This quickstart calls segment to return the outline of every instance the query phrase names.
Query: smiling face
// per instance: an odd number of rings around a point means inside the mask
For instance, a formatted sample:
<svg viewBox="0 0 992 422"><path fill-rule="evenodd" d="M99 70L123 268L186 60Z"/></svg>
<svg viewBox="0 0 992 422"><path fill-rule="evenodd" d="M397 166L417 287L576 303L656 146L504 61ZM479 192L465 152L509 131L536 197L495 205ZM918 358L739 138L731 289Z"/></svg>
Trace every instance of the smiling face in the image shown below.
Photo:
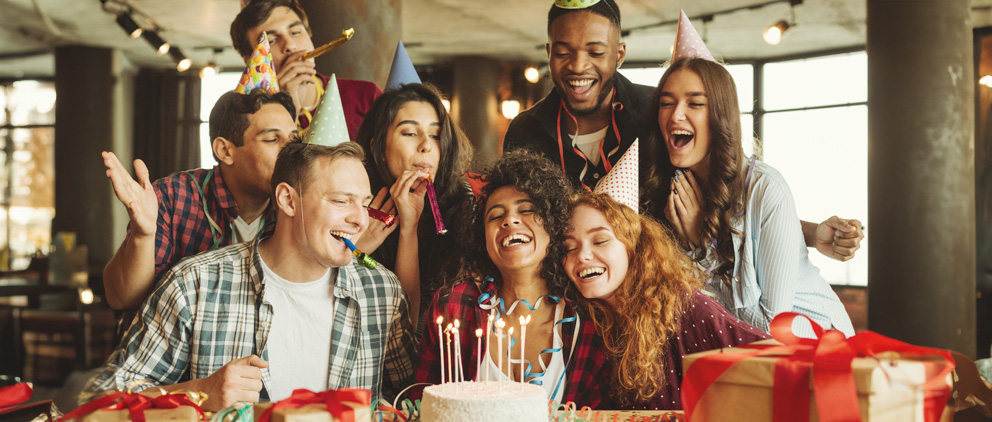
<svg viewBox="0 0 992 422"><path fill-rule="evenodd" d="M545 229L536 207L530 197L511 186L505 186L496 190L489 196L485 206L485 239L488 256L503 275L510 271L533 271L536 275L540 270L542 260L546 257L549 243L549 235Z"/></svg>
<svg viewBox="0 0 992 422"><path fill-rule="evenodd" d="M432 175L436 175L437 167L440 160L440 135L441 127L437 113L429 103L418 101L409 101L399 109L390 127L385 147L385 158L390 173L395 181L405 170L420 170L428 172Z"/></svg>
<svg viewBox="0 0 992 422"><path fill-rule="evenodd" d="M315 49L309 32L299 16L288 7L280 6L273 9L268 18L261 24L250 29L247 36L251 45L256 45L263 31L267 34L270 46L274 69L278 71L284 63L287 56L298 51L309 51ZM246 62L251 56L244 57Z"/></svg>
<svg viewBox="0 0 992 422"><path fill-rule="evenodd" d="M702 79L692 70L680 69L671 73L662 88L659 104L658 121L672 165L678 168L689 168L698 174L703 174L707 172L711 140L710 132L708 98Z"/></svg>
<svg viewBox="0 0 992 422"><path fill-rule="evenodd" d="M585 298L609 300L620 286L627 273L629 261L627 249L617 237L613 229L602 212L588 205L579 205L573 211L570 225L565 234L565 246L566 254L564 265L567 275Z"/></svg>
<svg viewBox="0 0 992 422"><path fill-rule="evenodd" d="M564 15L554 20L550 28L547 49L551 76L557 90L562 96L569 111L577 117L591 116L609 104L614 84L615 73L625 57L625 44L619 41L619 30L606 17L590 12L578 12Z"/></svg>
<svg viewBox="0 0 992 422"><path fill-rule="evenodd" d="M355 239L368 228L369 218L366 208L372 199L368 177L362 162L354 158L344 157L333 160L323 157L315 162L310 170L310 180L302 195L302 218L294 218L303 234L301 241L306 241L302 252L325 267L339 267L349 264L352 258L352 252L339 237Z"/></svg>

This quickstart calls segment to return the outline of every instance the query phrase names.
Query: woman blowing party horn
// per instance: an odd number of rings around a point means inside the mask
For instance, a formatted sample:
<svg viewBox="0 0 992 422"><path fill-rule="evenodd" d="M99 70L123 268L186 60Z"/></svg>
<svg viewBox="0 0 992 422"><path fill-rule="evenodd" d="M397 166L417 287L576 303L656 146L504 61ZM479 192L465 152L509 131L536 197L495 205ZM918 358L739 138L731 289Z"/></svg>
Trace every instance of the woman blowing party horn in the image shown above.
<svg viewBox="0 0 992 422"><path fill-rule="evenodd" d="M440 219L442 215L452 230L459 230L459 218L471 204L471 192L462 178L472 153L471 145L454 123L441 102L441 95L433 87L412 83L386 92L375 101L359 130L356 140L367 152L366 165L375 197L370 206L370 215L374 218L365 234L355 242L359 249L369 254L382 265L393 270L410 298L411 315L418 318L417 326L422 325L420 307L421 297L431 297L440 284L440 275L446 273L446 263L457 264L447 258L454 255L453 235L438 236L445 227ZM432 204L433 211L425 213L428 201ZM395 224L388 224L389 218L395 218Z"/></svg>

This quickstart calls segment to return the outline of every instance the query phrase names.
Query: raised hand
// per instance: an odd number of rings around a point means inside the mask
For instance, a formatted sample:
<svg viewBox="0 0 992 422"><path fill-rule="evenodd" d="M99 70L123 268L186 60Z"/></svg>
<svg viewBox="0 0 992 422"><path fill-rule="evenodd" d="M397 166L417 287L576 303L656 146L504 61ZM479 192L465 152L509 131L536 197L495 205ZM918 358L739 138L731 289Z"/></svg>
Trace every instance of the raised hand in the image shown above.
<svg viewBox="0 0 992 422"><path fill-rule="evenodd" d="M681 228L680 236L687 240L693 248L700 245L700 213L704 202L699 184L690 171L677 170L676 175L672 180L673 193L670 197L671 207L676 214Z"/></svg>
<svg viewBox="0 0 992 422"><path fill-rule="evenodd" d="M419 220L425 206L425 196L427 187L428 173L421 171L405 170L389 190L396 206L397 214L401 231L414 232L419 224Z"/></svg>
<svg viewBox="0 0 992 422"><path fill-rule="evenodd" d="M298 114L303 105L303 98L310 85L314 84L314 76L316 72L313 60L303 60L302 57L306 52L301 50L286 57L277 72L277 78L280 89L280 91L288 93L292 98Z"/></svg>
<svg viewBox="0 0 992 422"><path fill-rule="evenodd" d="M355 242L357 248L362 251L368 254L372 253L380 246L389 235L395 231L398 225L394 224L388 227L382 222L374 218L370 218L368 227ZM385 213L395 215L396 211L392 197L387 199L389 192L386 187L382 187L369 206Z"/></svg>
<svg viewBox="0 0 992 422"><path fill-rule="evenodd" d="M139 158L133 161L137 181L131 177L114 153L105 151L101 154L106 168L106 174L111 180L116 196L126 206L131 222L130 230L133 236L154 236L156 229L158 206L158 199L149 177L147 167Z"/></svg>
<svg viewBox="0 0 992 422"><path fill-rule="evenodd" d="M840 261L846 261L851 259L855 256L855 252L860 248L860 242L865 236L863 231L861 221L853 219L843 219L836 216L833 216L817 225L815 245L818 251L824 255Z"/></svg>

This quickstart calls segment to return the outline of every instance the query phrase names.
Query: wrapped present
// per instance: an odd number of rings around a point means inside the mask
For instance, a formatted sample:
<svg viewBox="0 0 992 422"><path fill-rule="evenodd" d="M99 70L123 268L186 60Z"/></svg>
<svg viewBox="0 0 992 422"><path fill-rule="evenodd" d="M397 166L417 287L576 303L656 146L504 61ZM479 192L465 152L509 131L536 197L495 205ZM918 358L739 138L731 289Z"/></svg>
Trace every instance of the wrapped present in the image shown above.
<svg viewBox="0 0 992 422"><path fill-rule="evenodd" d="M207 396L203 394L193 394L201 403L196 402L186 393L177 392L169 393L157 391L150 391L146 393L117 392L96 399L64 415L58 422L74 420L85 422L157 422L161 421L194 422L205 420L205 413L200 405Z"/></svg>
<svg viewBox="0 0 992 422"><path fill-rule="evenodd" d="M317 393L304 389L296 389L290 397L275 403L259 403L254 406L254 422L352 422L359 421L363 422L371 420L371 390L347 388L345 389L333 390Z"/></svg>
<svg viewBox="0 0 992 422"><path fill-rule="evenodd" d="M782 313L771 322L771 334L778 344L760 343L687 355L684 359L684 376L681 389L686 416L693 422L737 420L780 422L789 421L905 421L938 422L951 394L951 374L955 364L948 351L914 346L870 332L862 332L848 339L836 329L826 331L810 320L818 339L800 339L791 332L793 319L805 316L793 313Z"/></svg>

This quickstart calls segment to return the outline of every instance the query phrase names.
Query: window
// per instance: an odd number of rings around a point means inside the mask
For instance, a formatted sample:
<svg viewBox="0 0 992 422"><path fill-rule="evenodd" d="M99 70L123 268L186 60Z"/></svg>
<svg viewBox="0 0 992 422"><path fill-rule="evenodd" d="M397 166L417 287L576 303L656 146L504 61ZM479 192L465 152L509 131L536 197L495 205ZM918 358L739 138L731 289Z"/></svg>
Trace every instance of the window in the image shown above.
<svg viewBox="0 0 992 422"><path fill-rule="evenodd" d="M731 64L726 66L736 83L741 112L744 154L754 154L753 138L762 140L758 158L775 167L786 179L795 199L799 218L818 223L833 215L857 219L867 226L867 57L864 51L791 60L757 61L753 64ZM845 262L835 261L810 249L810 259L829 283L841 285L867 285L868 238L862 241L855 259ZM620 69L621 73L635 83L656 86L665 70L660 67ZM762 88L761 94L755 92L755 75L759 75ZM760 134L754 124L754 118L760 119Z"/></svg>
<svg viewBox="0 0 992 422"><path fill-rule="evenodd" d="M35 253L46 253L51 242L51 222L54 215L54 153L55 91L53 83L31 80L23 80L11 82L0 82L0 143L0 237L0 270L17 270L26 268Z"/></svg>
<svg viewBox="0 0 992 422"><path fill-rule="evenodd" d="M200 129L201 151L200 155L202 168L212 168L216 163L213 157L211 145L212 141L209 136L209 129L208 122L210 113L217 100L225 93L232 90L238 85L242 73L240 72L224 72L209 76L203 78L201 82L201 113L200 117L201 121Z"/></svg>

